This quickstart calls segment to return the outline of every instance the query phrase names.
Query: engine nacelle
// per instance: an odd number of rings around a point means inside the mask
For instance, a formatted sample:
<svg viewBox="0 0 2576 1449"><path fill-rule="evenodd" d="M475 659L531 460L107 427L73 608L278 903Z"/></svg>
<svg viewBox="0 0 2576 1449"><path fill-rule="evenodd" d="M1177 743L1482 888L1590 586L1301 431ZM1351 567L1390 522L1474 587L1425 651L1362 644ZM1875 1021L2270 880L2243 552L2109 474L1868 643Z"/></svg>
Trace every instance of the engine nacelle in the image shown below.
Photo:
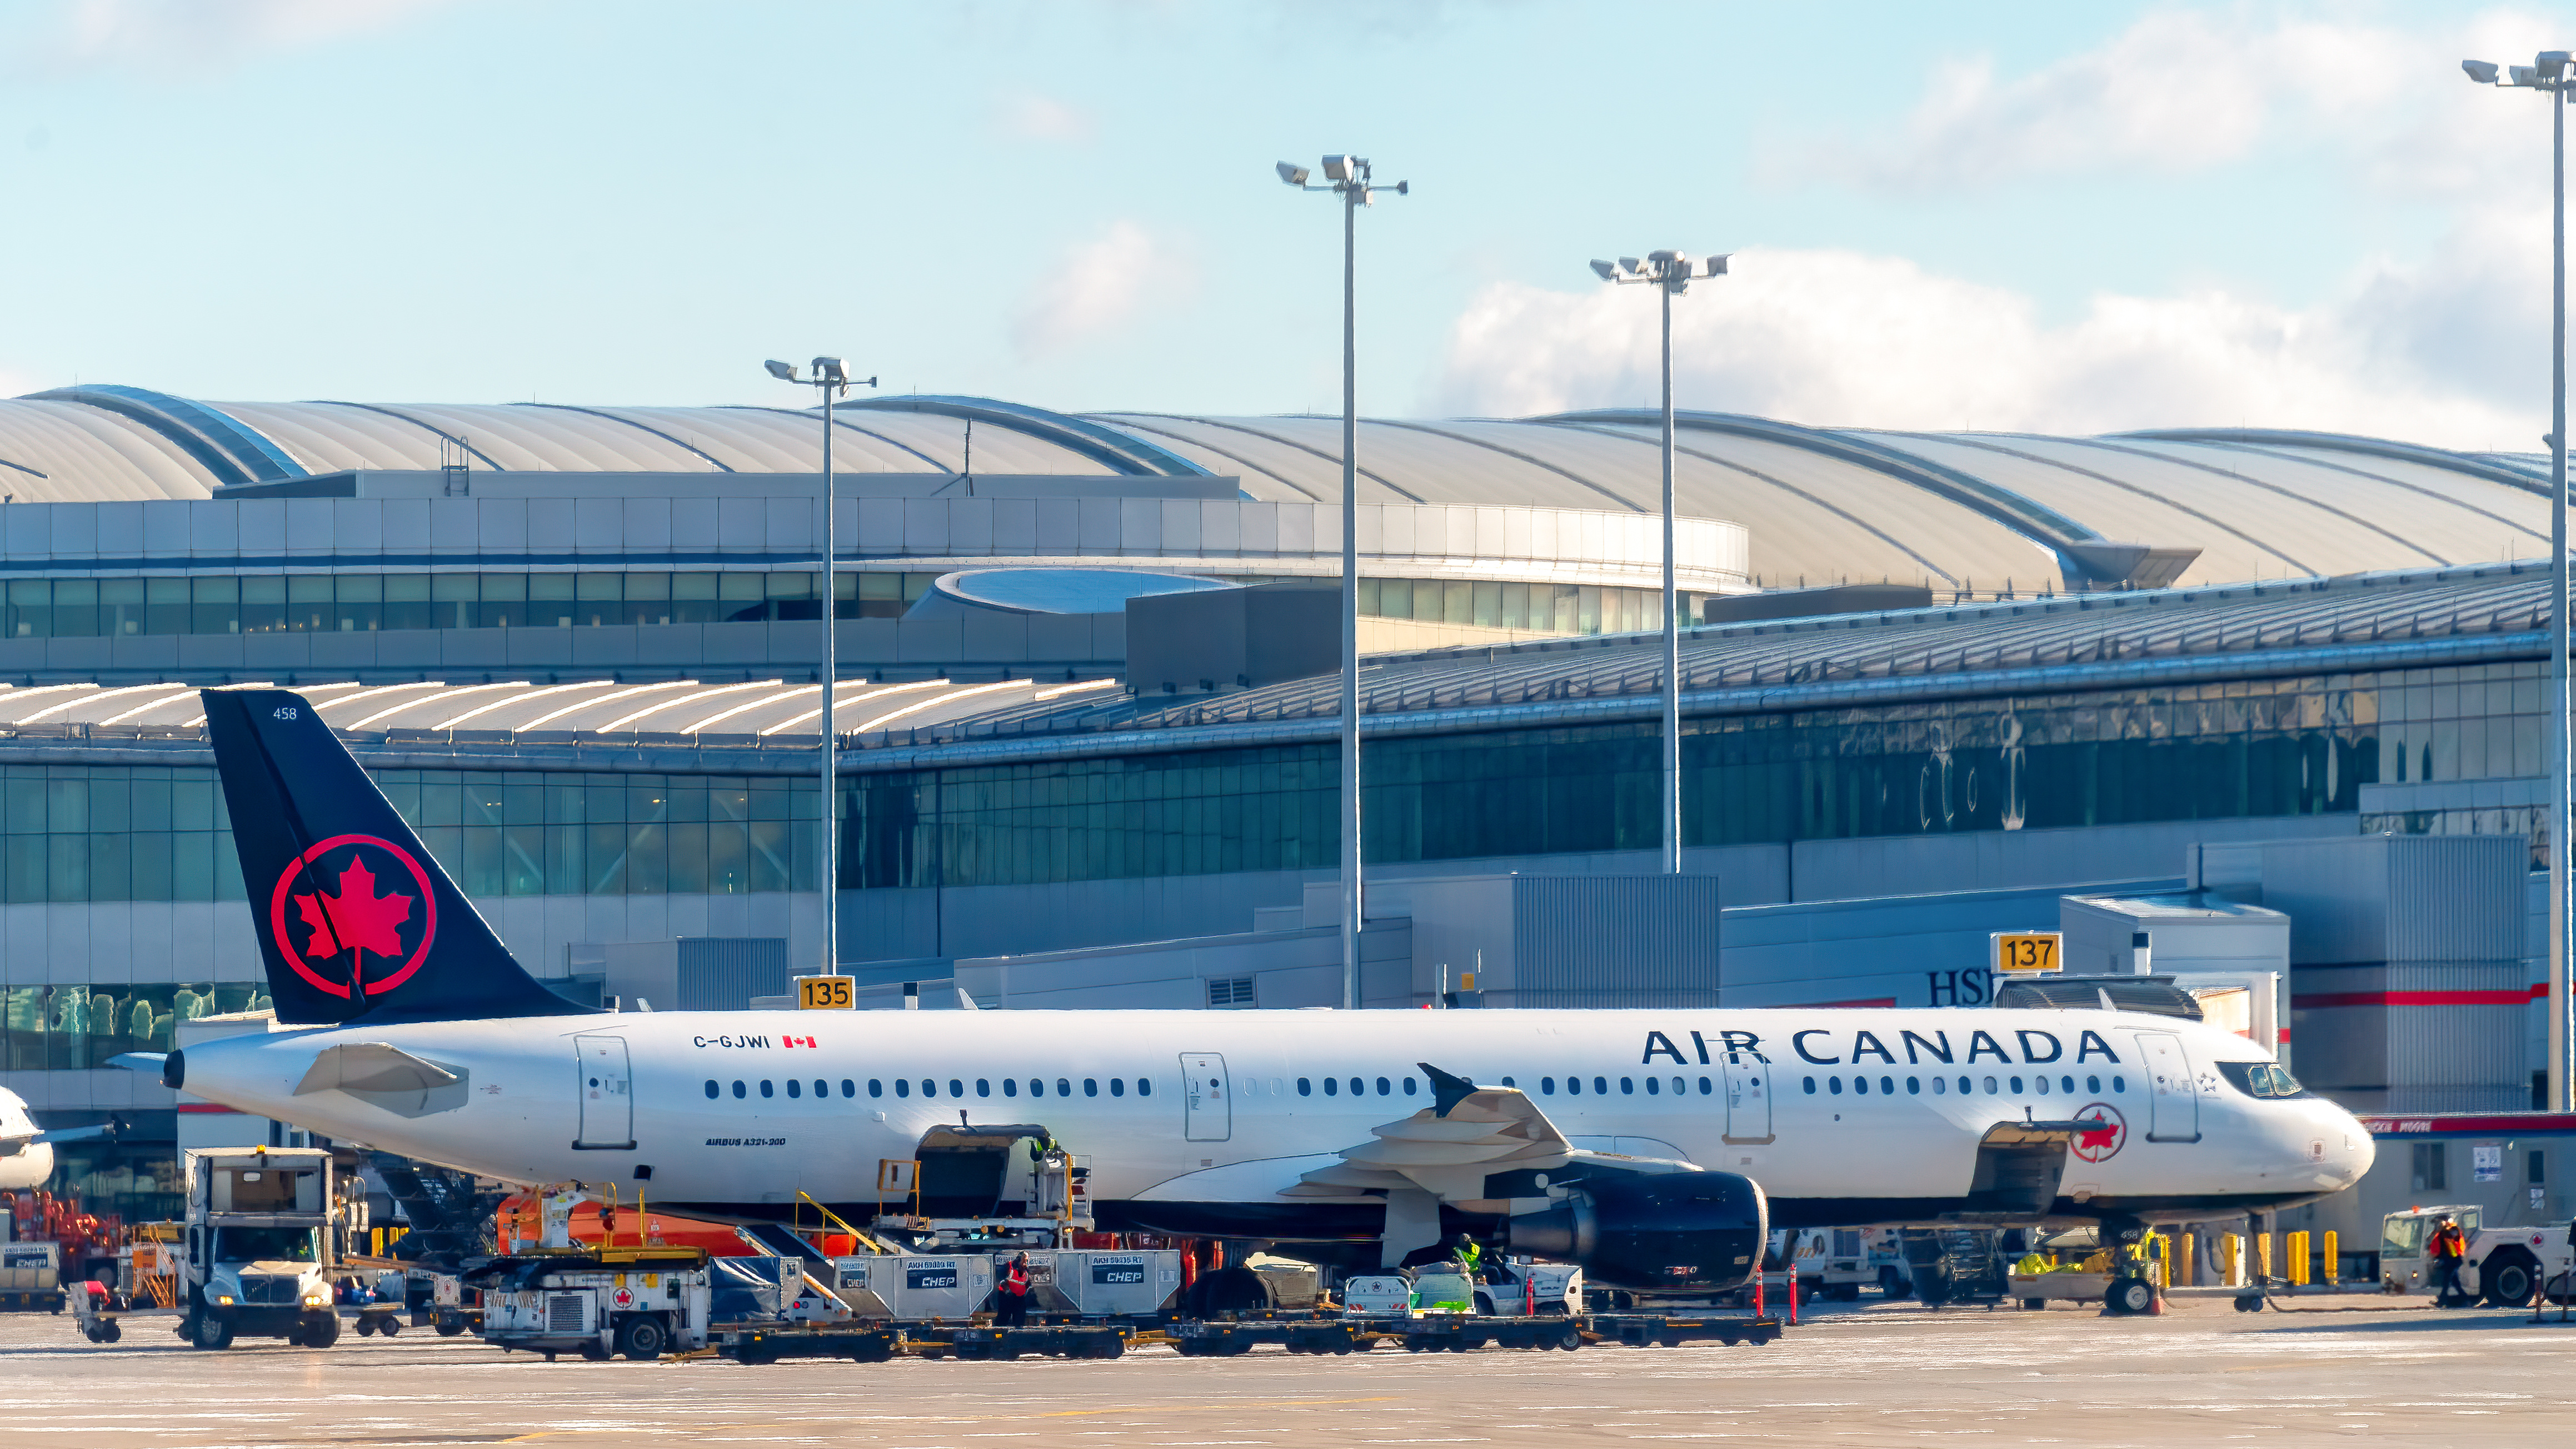
<svg viewBox="0 0 2576 1449"><path fill-rule="evenodd" d="M1589 1282L1634 1291L1726 1292L1743 1284L1758 1270L1767 1232L1767 1200L1751 1178L1726 1172L1688 1171L1655 1174L1601 1173L1569 1186L1560 1206L1507 1220L1509 1250L1581 1265Z"/></svg>

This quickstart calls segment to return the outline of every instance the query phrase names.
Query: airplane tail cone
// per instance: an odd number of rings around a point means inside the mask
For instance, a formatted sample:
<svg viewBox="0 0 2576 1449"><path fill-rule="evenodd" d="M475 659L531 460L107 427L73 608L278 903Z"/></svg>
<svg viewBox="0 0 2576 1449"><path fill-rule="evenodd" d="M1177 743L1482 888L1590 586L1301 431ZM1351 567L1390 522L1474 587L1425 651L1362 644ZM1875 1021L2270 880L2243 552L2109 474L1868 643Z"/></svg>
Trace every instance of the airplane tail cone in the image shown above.
<svg viewBox="0 0 2576 1449"><path fill-rule="evenodd" d="M307 700L287 690L209 690L200 692L271 992L281 1023L326 1024L357 1020L436 1020L572 1014L595 1010L568 1002L532 977L512 956Z"/></svg>

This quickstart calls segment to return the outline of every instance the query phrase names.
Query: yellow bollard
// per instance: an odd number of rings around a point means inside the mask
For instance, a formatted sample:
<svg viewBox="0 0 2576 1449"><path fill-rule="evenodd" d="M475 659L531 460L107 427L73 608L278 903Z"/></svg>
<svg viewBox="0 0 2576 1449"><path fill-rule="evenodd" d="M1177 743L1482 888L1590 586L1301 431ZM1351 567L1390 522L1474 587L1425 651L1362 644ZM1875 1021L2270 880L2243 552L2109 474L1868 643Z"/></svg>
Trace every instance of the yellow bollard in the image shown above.
<svg viewBox="0 0 2576 1449"><path fill-rule="evenodd" d="M2323 1236L2322 1263L2323 1281L2331 1286L2339 1281L2339 1250L2338 1234L2336 1230L2327 1230Z"/></svg>
<svg viewBox="0 0 2576 1449"><path fill-rule="evenodd" d="M2172 1285L2188 1286L2194 1283L2193 1266L2194 1235L2186 1231L2176 1235L2173 1240Z"/></svg>
<svg viewBox="0 0 2576 1449"><path fill-rule="evenodd" d="M2295 1287L2306 1286L2310 1280L2310 1232L2303 1230L2288 1234L2285 1245L2287 1254L2286 1270L2289 1283Z"/></svg>
<svg viewBox="0 0 2576 1449"><path fill-rule="evenodd" d="M2255 1272L2260 1279L2267 1281L2272 1278L2275 1258L2273 1233L2258 1234L2255 1241L2256 1247Z"/></svg>
<svg viewBox="0 0 2576 1449"><path fill-rule="evenodd" d="M2221 1248L2220 1281L2223 1286L2241 1286L2241 1272L2243 1265L2242 1239L2236 1233L2228 1233L2221 1236Z"/></svg>

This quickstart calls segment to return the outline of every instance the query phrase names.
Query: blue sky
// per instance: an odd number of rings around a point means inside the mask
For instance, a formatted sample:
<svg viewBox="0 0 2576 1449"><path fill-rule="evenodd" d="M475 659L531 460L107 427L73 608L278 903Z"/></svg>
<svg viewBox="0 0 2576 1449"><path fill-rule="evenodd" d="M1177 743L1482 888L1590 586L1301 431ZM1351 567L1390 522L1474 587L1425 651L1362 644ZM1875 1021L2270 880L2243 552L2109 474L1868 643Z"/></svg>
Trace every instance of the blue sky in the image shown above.
<svg viewBox="0 0 2576 1449"><path fill-rule="evenodd" d="M1500 413L1644 400L1651 385L1651 296L1597 286L1585 259L1665 245L1743 252L1738 271L1681 302L1682 401L1830 423L2083 429L2208 422L2355 428L2468 446L2533 447L2545 395L2546 119L2532 96L2477 91L2457 73L2462 53L2512 60L2576 37L2564 10L2385 4L1618 5L1126 0L720 5L424 0L17 0L0 10L0 151L9 175L0 384L124 381L204 397L685 403L775 400L757 361L834 349L896 389L982 393L1062 408L1274 412L1337 406L1338 254L1334 203L1281 188L1270 163L1352 148L1415 188L1363 217L1363 408Z"/></svg>

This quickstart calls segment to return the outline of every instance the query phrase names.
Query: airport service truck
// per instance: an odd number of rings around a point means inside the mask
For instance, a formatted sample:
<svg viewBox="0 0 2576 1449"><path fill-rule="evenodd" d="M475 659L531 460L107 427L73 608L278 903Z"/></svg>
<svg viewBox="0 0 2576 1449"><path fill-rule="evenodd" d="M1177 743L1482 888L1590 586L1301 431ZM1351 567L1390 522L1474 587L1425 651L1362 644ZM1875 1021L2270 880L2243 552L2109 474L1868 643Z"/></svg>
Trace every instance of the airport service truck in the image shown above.
<svg viewBox="0 0 2576 1449"><path fill-rule="evenodd" d="M167 1254L171 1283L168 1308L123 1305L98 1287L74 1297L81 1330L94 1342L114 1342L121 1334L120 1319L147 1314L176 1314L179 1334L197 1348L220 1351L242 1336L282 1338L299 1347L328 1347L340 1334L334 1291L346 1256L365 1237L367 1209L362 1186L354 1174L340 1173L329 1150L252 1147L182 1150L186 1206L175 1254Z"/></svg>
<svg viewBox="0 0 2576 1449"><path fill-rule="evenodd" d="M2462 1294L2498 1308L2530 1305L2536 1286L2547 1283L2553 1299L2570 1295L2571 1283L2566 1278L2576 1263L2569 1241L2570 1224L2564 1221L2512 1227L2483 1228L2478 1206L2456 1205L2393 1212L2384 1219L2380 1261L2384 1285L2397 1292L2430 1292L2431 1277L2423 1249L2441 1215L2454 1217L2468 1241L2460 1280Z"/></svg>

